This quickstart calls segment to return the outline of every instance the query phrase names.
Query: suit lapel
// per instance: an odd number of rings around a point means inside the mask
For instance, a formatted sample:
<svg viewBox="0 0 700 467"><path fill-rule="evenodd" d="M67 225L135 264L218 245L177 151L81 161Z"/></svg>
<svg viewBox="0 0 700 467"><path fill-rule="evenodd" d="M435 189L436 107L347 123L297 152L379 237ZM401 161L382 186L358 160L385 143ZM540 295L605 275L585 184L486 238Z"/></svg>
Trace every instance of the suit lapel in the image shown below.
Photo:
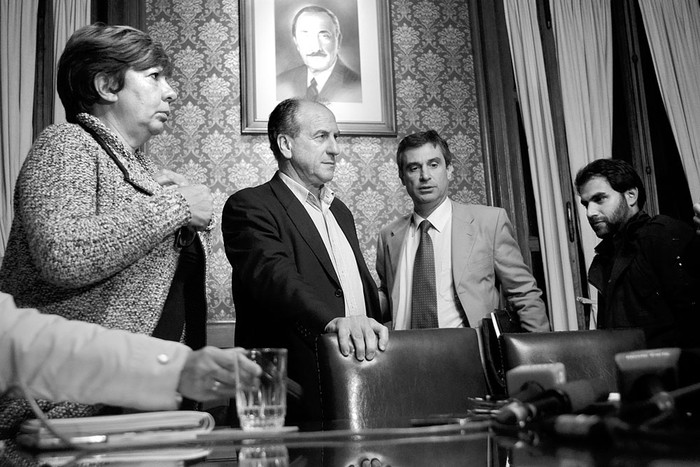
<svg viewBox="0 0 700 467"><path fill-rule="evenodd" d="M352 249L360 275L363 286L363 293L365 300L367 316L380 320L380 309L378 299L376 292L376 284L368 268L361 250L355 228L354 221L346 207L342 209L341 200L335 199L329 207Z"/></svg>
<svg viewBox="0 0 700 467"><path fill-rule="evenodd" d="M125 150L122 144L118 142L116 136L103 127L94 128L97 124L93 122L89 124L81 120L79 124L102 148L115 164L122 173L125 181L133 186L138 190L150 196L151 196L161 187L158 183L148 171L146 166L145 155L139 150L134 157L141 160L140 162L125 157Z"/></svg>
<svg viewBox="0 0 700 467"><path fill-rule="evenodd" d="M330 210L351 246L357 260L359 255L361 258L361 253L358 240L355 231L355 227L351 219L347 218L344 212L340 210L340 205L338 200L334 199L330 207Z"/></svg>
<svg viewBox="0 0 700 467"><path fill-rule="evenodd" d="M321 91L319 94L318 98L322 100L326 99L330 99L330 96L334 95L337 91L342 90L343 84L343 80L344 66L339 62L337 62L336 65Z"/></svg>
<svg viewBox="0 0 700 467"><path fill-rule="evenodd" d="M391 230L389 238L387 240L387 254L388 256L387 261L389 262L391 269L392 277L396 277L399 260L407 229L409 228L412 214L408 214L403 218L401 222L396 224L395 228Z"/></svg>
<svg viewBox="0 0 700 467"><path fill-rule="evenodd" d="M316 257L329 276L334 280L337 286L341 286L324 243L313 222L304 207L296 197L280 178L279 174L276 174L270 182L271 189L280 203L286 211L290 220Z"/></svg>
<svg viewBox="0 0 700 467"><path fill-rule="evenodd" d="M395 323L398 309L399 297L399 282L397 279L397 271L400 259L402 249L407 230L410 226L412 214L409 214L399 221L390 232L389 237L386 241L386 249L387 249L385 261L389 264L390 272L389 270L390 278L387 278L389 283L393 283L392 290L387 291L391 296L392 312L392 319Z"/></svg>
<svg viewBox="0 0 700 467"><path fill-rule="evenodd" d="M152 195L158 190L158 185L151 175L142 168L134 167L134 163L130 161L122 160L124 169L122 169L125 181L131 184L138 189L147 194Z"/></svg>
<svg viewBox="0 0 700 467"><path fill-rule="evenodd" d="M451 249L453 277L454 285L459 284L465 271L466 271L474 244L475 238L473 223L474 219L465 207L456 203L452 203L452 207L453 211L452 216Z"/></svg>

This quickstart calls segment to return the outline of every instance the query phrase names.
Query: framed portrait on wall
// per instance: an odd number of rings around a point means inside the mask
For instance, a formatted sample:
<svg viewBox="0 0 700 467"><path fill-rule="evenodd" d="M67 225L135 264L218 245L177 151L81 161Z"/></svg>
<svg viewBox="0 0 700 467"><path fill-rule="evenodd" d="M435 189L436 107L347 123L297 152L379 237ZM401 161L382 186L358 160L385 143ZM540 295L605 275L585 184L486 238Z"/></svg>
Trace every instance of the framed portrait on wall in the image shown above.
<svg viewBox="0 0 700 467"><path fill-rule="evenodd" d="M242 134L266 133L268 116L278 103L289 97L304 97L324 103L334 112L341 133L353 135L396 135L393 74L392 69L389 0L240 0L240 22Z"/></svg>

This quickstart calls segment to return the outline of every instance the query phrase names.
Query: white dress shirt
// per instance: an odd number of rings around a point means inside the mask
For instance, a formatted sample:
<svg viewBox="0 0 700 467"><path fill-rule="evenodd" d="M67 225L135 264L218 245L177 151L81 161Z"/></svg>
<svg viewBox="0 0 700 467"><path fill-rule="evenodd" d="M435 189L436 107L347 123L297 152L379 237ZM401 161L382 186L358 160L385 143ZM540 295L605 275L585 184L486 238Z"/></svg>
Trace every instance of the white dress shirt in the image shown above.
<svg viewBox="0 0 700 467"><path fill-rule="evenodd" d="M311 218L322 239L339 279L343 293L346 316L361 315L366 315L363 286L358 266L353 250L330 209L331 204L334 198L334 193L326 186L322 187L319 199L306 188L285 174L280 172L281 179L290 189L295 196L300 201Z"/></svg>
<svg viewBox="0 0 700 467"><path fill-rule="evenodd" d="M317 91L320 93L323 88L330 77L336 65L337 60L332 66L325 70L314 74L311 70L307 68L307 89L311 84L312 79L315 79L317 84Z"/></svg>
<svg viewBox="0 0 700 467"><path fill-rule="evenodd" d="M433 243L436 274L436 285L439 327L464 327L464 312L456 295L452 271L452 247L451 243L452 207L451 201L447 198L427 219L432 224L432 228L428 231ZM410 329L411 321L411 314L413 267L417 250L420 240L420 232L418 227L424 219L414 212L411 223L406 232L397 268L396 278L394 287L399 287L397 296L398 300L397 313L394 322L394 329L401 330Z"/></svg>

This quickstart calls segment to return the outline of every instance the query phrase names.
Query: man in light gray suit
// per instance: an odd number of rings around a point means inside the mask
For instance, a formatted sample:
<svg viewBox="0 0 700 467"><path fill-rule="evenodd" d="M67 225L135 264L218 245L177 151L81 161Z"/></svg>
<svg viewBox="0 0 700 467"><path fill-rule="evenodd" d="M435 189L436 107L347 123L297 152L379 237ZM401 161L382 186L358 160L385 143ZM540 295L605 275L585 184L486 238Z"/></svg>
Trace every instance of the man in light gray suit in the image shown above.
<svg viewBox="0 0 700 467"><path fill-rule="evenodd" d="M453 169L451 164L452 156L447 143L437 132L431 130L406 136L400 143L397 152L399 176L414 204L414 212L395 220L380 231L377 250L377 270L380 280L379 294L384 321L391 320L393 329L407 329L419 327L477 327L482 319L499 307L499 285L512 310L517 311L523 328L528 331L550 331L549 323L540 291L528 267L524 262L505 211L501 208L457 203L446 196Z"/></svg>

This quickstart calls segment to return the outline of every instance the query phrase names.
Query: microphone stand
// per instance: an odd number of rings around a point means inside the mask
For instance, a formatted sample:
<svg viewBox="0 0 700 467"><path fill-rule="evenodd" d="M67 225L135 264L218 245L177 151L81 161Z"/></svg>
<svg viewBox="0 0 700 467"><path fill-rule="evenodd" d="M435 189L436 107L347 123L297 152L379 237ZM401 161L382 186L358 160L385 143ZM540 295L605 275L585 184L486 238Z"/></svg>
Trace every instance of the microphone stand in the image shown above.
<svg viewBox="0 0 700 467"><path fill-rule="evenodd" d="M647 400L639 403L623 405L617 413L602 415L580 414L564 414L541 421L540 428L549 435L555 438L573 441L589 441L613 443L631 443L636 444L641 441L651 443L665 449L670 445L676 446L695 447L700 438L699 427L670 424L660 428L654 428L675 416L675 421L683 422L688 420L680 418L676 410L677 404L694 395L700 394L700 382L677 390L659 392Z"/></svg>
<svg viewBox="0 0 700 467"><path fill-rule="evenodd" d="M689 386L669 391L660 391L645 401L631 404L622 404L619 416L622 419L631 422L637 422L644 426L653 426L665 420L674 415L678 402L684 401L691 396L696 394L700 394L700 383L696 383Z"/></svg>

